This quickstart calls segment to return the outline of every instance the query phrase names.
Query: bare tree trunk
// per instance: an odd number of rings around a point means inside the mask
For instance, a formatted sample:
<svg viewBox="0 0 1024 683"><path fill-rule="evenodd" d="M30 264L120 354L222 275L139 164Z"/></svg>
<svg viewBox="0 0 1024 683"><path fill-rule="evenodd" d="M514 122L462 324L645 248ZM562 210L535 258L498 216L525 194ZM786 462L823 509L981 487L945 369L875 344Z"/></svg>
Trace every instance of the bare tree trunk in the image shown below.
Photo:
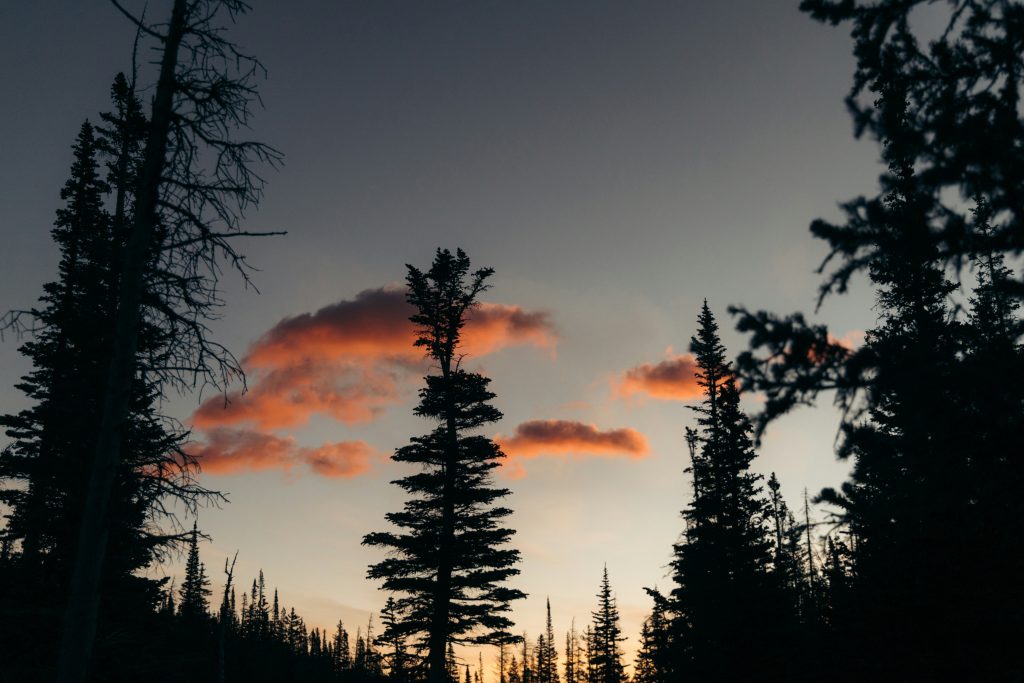
<svg viewBox="0 0 1024 683"><path fill-rule="evenodd" d="M82 515L78 545L59 655L58 680L64 683L85 682L95 637L100 582L109 532L109 505L118 470L136 363L137 330L145 281L145 268L151 249L156 220L156 210L164 164L176 86L175 77L179 47L186 28L186 0L175 0L164 47L157 89L154 99L146 151L137 191L134 224L125 249L111 360L103 400L103 409L85 507Z"/></svg>
<svg viewBox="0 0 1024 683"><path fill-rule="evenodd" d="M218 683L224 683L226 664L226 634L229 623L229 619L233 617L231 610L229 599L238 552L237 551L229 567L225 559L225 573L227 577L224 589L218 625L218 645L217 678ZM275 593L275 606L276 604L276 591Z"/></svg>

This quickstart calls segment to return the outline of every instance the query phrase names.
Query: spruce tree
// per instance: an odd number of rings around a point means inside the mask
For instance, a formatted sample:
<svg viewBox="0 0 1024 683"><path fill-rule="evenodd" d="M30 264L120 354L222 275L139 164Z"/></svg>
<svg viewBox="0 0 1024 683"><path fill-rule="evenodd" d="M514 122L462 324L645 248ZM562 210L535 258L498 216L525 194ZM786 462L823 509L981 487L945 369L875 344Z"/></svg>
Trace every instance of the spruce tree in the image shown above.
<svg viewBox="0 0 1024 683"><path fill-rule="evenodd" d="M749 471L754 455L750 422L740 409L735 377L719 337L717 324L705 300L698 319L698 331L690 343L698 366L697 380L705 395L700 405L692 407L698 414L699 433L690 436L693 500L683 514L686 524L684 540L675 546L673 602L676 660L678 671L697 680L736 680L777 677L767 630L773 618L768 575L770 542L764 524L770 513L759 484L760 476Z"/></svg>
<svg viewBox="0 0 1024 683"><path fill-rule="evenodd" d="M443 681L446 675L445 656L448 645L455 642L494 643L510 638L509 602L524 597L524 593L503 584L517 573L518 552L507 545L514 532L499 525L512 511L494 504L510 491L491 486L491 473L504 455L491 439L470 432L500 419L501 413L488 403L495 395L488 390L489 379L462 368L461 332L493 270L485 268L470 273L470 260L461 249L454 253L439 249L427 273L408 265L408 300L417 311L411 318L417 329L416 346L425 348L438 373L427 375L415 413L438 424L432 432L395 451L394 461L418 466L420 471L394 482L412 496L401 512L389 513L386 518L398 531L370 533L363 539L364 544L386 548L391 556L369 568L368 577L383 580L384 589L399 594L396 605L405 616L402 635L415 636L427 652L428 675L432 683Z"/></svg>
<svg viewBox="0 0 1024 683"><path fill-rule="evenodd" d="M207 617L209 613L209 597L211 593L209 586L209 580L205 573L205 567L200 561L198 547L198 531L195 524L190 537L188 554L185 569L185 574L180 591L179 614L186 620L195 622Z"/></svg>
<svg viewBox="0 0 1024 683"><path fill-rule="evenodd" d="M104 384L113 322L119 303L117 284L124 233L117 213L130 215L134 207L122 197L126 179L111 172L103 179L102 161L113 167L137 154L138 141L118 116L107 116L108 129L97 132L89 122L82 125L75 146L71 176L60 194L64 201L51 234L60 254L57 279L45 286L40 306L32 311L36 335L21 348L34 367L18 386L32 404L17 414L0 417L11 443L0 455L0 502L6 505L7 524L2 536L19 543L20 551L10 562L16 578L0 590L0 604L40 618L32 627L19 629L24 634L40 629L31 640L41 643L56 638L57 620L50 617L66 605L101 411L97 387ZM138 573L184 537L161 528L167 520L171 497L189 508L208 493L194 482L194 462L180 450L186 434L159 413L159 382L146 372L149 362L167 355L169 339L146 319L137 329L140 358L133 377L127 417L121 431L123 457L116 468L107 520L107 563L99 577L103 627L141 638L146 617L161 601L161 581ZM12 666L23 660L34 667L31 644L17 645L21 635L0 634L16 654ZM114 84L114 105L119 110L137 102L120 77ZM100 653L96 666L115 668L127 658L110 650ZM116 155L108 142L121 139Z"/></svg>
<svg viewBox="0 0 1024 683"><path fill-rule="evenodd" d="M590 631L589 662L589 683L621 683L626 680L625 669L622 659L623 655L620 645L625 639L621 634L620 619L615 599L611 591L607 568L605 566L598 594L598 608L592 613L592 626Z"/></svg>
<svg viewBox="0 0 1024 683"><path fill-rule="evenodd" d="M392 681L401 682L407 680L409 674L405 638L402 633L401 625L402 617L394 597L389 597L381 611L381 619L384 629L382 634L375 642L385 649L382 656L383 663L387 671L388 678Z"/></svg>
<svg viewBox="0 0 1024 683"><path fill-rule="evenodd" d="M858 198L845 204L846 221L836 225L816 220L811 231L832 248L825 264L839 263L822 286L822 296L844 289L854 273L866 272L876 292L877 325L866 333L864 345L852 352L828 341L824 326L808 326L799 315L784 318L741 311L740 328L754 333L750 346L763 355L743 354L744 379L768 395L766 421L798 404L810 404L821 391L835 390L844 414L838 455L853 462L852 478L839 489L826 489L820 496L836 510L851 538L849 575L829 566L830 585L849 586L849 594L827 611L830 628L845 635L832 655L851 659L854 677L955 678L999 678L1024 672L1019 661L1005 654L1013 650L1010 634L1024 628L1024 596L1018 577L1024 569L1019 488L1024 482L1021 459L1001 456L1019 449L1023 399L1018 331L1003 339L1004 354L992 353L981 339L1000 303L986 303L989 275L998 271L984 261L1006 247L1007 227L1019 218L1001 193L1024 178L1019 170L985 179L988 190L973 183L974 170L960 168L964 176L944 176L929 165L961 162L956 155L975 153L967 147L944 147L932 126L939 111L954 114L949 101L935 102L940 108L923 112L922 101L940 91L949 96L959 85L951 81L936 91L936 81L920 80L903 59L918 49L904 15L915 3L880 2L869 8L854 2L829 8L832 20L856 16L860 74L857 88L869 87L876 97L866 118L881 141L887 169L878 198ZM932 47L966 38L960 49L942 56L978 73L1002 69L1005 64L968 63L974 53L992 48L1002 40L994 33L984 46L967 36L1001 23L980 4L966 6L955 22L979 20L967 31L946 33ZM946 265L967 244L980 278L967 320L949 303L956 286ZM960 220L939 192L946 184L963 185L974 199L974 220ZM996 241L990 228L998 192L1003 237ZM1011 274L998 275L1002 302L1013 291ZM822 19L826 2L805 3ZM869 40L871 26L893 28ZM948 128L941 135L961 135Z"/></svg>

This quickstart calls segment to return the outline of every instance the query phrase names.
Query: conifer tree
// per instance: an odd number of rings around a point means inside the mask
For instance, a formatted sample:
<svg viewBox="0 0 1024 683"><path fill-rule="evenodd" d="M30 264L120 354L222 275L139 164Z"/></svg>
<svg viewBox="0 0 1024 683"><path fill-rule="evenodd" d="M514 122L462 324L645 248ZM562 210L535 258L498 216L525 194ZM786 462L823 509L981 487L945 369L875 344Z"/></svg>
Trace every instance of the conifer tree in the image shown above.
<svg viewBox="0 0 1024 683"><path fill-rule="evenodd" d="M58 665L60 679L72 683L85 680L97 623L97 601L108 562L118 555L110 522L126 514L118 509L126 498L115 494L130 450L127 432L140 380L150 383L144 396L152 400L163 395L164 383L177 383L182 389L207 379L220 386L240 367L227 351L208 339L205 322L221 302L216 284L225 260L246 277L246 264L231 243L230 234L237 234L241 212L260 198L262 182L251 166L258 161L275 162L280 155L263 144L229 139L231 129L246 125L252 104L258 100L252 78L262 67L226 40L217 22L222 12L232 17L248 8L241 0L174 0L169 22L161 27L149 27L117 5L140 29L139 35L155 38L160 44L160 66L140 166L132 171L131 213L114 233L125 242L117 251L112 315L106 320L99 366L102 380L94 383L97 420L87 447L92 447L79 514ZM146 323L160 331L166 353L152 354L143 350L143 329ZM129 206L125 193L117 209Z"/></svg>
<svg viewBox="0 0 1024 683"><path fill-rule="evenodd" d="M446 676L450 683L459 683L458 678L458 661L455 654L453 643L449 642L447 647L445 661Z"/></svg>
<svg viewBox="0 0 1024 683"><path fill-rule="evenodd" d="M536 654L537 660L537 680L541 683L559 683L558 666L558 654L555 645L555 640L551 617L550 599L546 600L546 625L545 632L539 640Z"/></svg>
<svg viewBox="0 0 1024 683"><path fill-rule="evenodd" d="M590 632L589 665L590 672L589 683L621 683L626 680L625 669L622 659L623 655L619 644L626 639L621 635L620 618L615 599L611 591L607 568L605 566L598 595L598 607L592 614L592 628Z"/></svg>
<svg viewBox="0 0 1024 683"><path fill-rule="evenodd" d="M494 503L510 492L491 486L491 473L504 455L490 438L469 433L501 418L501 413L488 403L495 395L488 390L489 379L463 369L460 348L461 332L493 270L484 268L471 273L469 259L464 252L438 251L427 273L408 265L408 300L416 310L411 319L417 328L416 346L424 347L439 372L427 376L415 414L436 421L437 427L425 436L413 438L411 444L396 451L393 460L419 466L422 470L395 482L412 496L402 512L388 513L387 520L401 531L369 533L362 542L387 549L393 555L369 568L368 577L383 580L384 589L400 594L395 604L405 616L404 635L415 635L426 651L430 683L440 683L446 675L445 656L448 645L455 642L494 643L508 638L510 602L525 595L503 584L517 572L518 551L506 547L514 531L499 525L511 511Z"/></svg>
<svg viewBox="0 0 1024 683"><path fill-rule="evenodd" d="M339 619L334 637L334 648L336 667L336 671L346 671L352 668L352 662L349 635L345 629L342 621Z"/></svg>
<svg viewBox="0 0 1024 683"><path fill-rule="evenodd" d="M959 167L965 176L946 176L935 167L959 163L979 150L958 137L964 123L939 131L931 126L962 110L943 99L963 85L957 78L938 87L935 74L909 73L908 55L920 56L905 15L916 3L837 3L805 2L818 18L856 19L859 68L857 91L868 87L877 98L863 117L882 142L887 169L878 198L858 198L845 204L846 222L837 225L815 220L811 231L832 247L825 264L839 264L822 285L821 296L844 291L852 275L866 271L876 292L879 325L867 332L864 345L852 352L828 341L824 326L808 326L798 314L785 318L740 310L740 329L754 333L750 346L762 355L744 354L742 364L746 382L768 395L763 423L796 405L811 403L821 391L834 390L845 413L838 454L854 462L851 478L839 490L825 489L820 498L837 509L852 539L849 599L829 611L829 627L843 633L856 677L953 678L1000 678L1009 672L1024 673L1020 662L1003 654L1013 649L1006 635L1024 628L1024 595L1018 588L1022 553L1019 497L1024 471L1016 457L1012 466L998 454L1015 450L1021 434L1021 366L1008 354L992 365L974 364L977 318L960 321L948 298L956 288L945 265L967 245L979 254L1000 251L986 227L997 193L1003 214L1001 233L1022 215L1006 204L1005 187L1016 187L1023 177L1019 170L975 184L973 168ZM956 48L937 57L986 81L1006 63L971 63L971 58L1000 44L1001 19L988 12L989 3L968 3L950 24L959 26L934 42L931 49ZM961 220L939 192L945 185L962 185L975 199L974 221ZM981 98L980 108L1001 107L997 99ZM1020 79L1012 77L1003 93L1016 92ZM982 267L979 286L984 293L988 269ZM843 585L842 573L830 566L828 573ZM938 108L922 110L925 98ZM989 28L996 33L975 42ZM1001 289L1011 289L1008 277Z"/></svg>
<svg viewBox="0 0 1024 683"><path fill-rule="evenodd" d="M408 668L405 638L402 633L400 626L402 616L399 611L395 599L389 596L381 613L381 619L384 629L376 643L385 648L382 658L390 681L405 681L408 676Z"/></svg>
<svg viewBox="0 0 1024 683"><path fill-rule="evenodd" d="M577 661L577 637L575 633L574 622L566 634L565 645L564 676L565 683L577 683L578 672Z"/></svg>
<svg viewBox="0 0 1024 683"><path fill-rule="evenodd" d="M698 331L690 343L698 366L697 380L705 395L701 404L693 408L699 415L700 432L690 439L694 496L690 505L683 513L686 524L685 539L675 546L673 604L676 617L674 640L677 670L698 680L743 680L751 677L772 678L778 675L769 663L774 645L767 642L768 626L773 618L768 578L770 544L764 523L770 514L759 484L760 476L749 471L754 455L750 423L739 407L739 389L719 337L717 324L705 300L698 321Z"/></svg>
<svg viewBox="0 0 1024 683"><path fill-rule="evenodd" d="M523 680L520 671L520 669L514 651L511 656L511 660L509 666L508 675L507 679L508 683L522 683Z"/></svg>
<svg viewBox="0 0 1024 683"><path fill-rule="evenodd" d="M209 614L209 597L211 593L209 586L209 580L205 573L205 566L200 562L198 547L198 531L195 524L191 534L184 578L180 591L180 598L179 613L184 619L196 621L205 617Z"/></svg>
<svg viewBox="0 0 1024 683"><path fill-rule="evenodd" d="M118 257L124 236L108 207L111 194L121 196L121 180L110 173L111 182L104 180L101 168L112 132L96 131L87 121L79 131L69 180L61 192L65 205L59 210L52 235L60 254L57 280L45 285L40 307L33 310L35 334L21 349L34 366L18 386L32 404L17 414L0 417L11 444L0 453L0 498L8 523L0 535L10 543L17 541L21 551L10 560L15 579L0 588L0 603L28 615L39 615L39 624L21 624L20 634L35 632L34 643L54 640L57 620L49 616L63 609L68 594L101 407L96 388L103 385L112 322L117 310ZM192 480L193 463L179 451L185 435L158 413L158 388L152 377L136 373L122 433L124 456L115 472L108 518L108 560L99 585L104 622L110 628L141 637L137 622L161 602L161 581L137 573L187 536L162 529L171 496L188 508L207 493ZM166 352L168 340L148 321L139 323L137 348L148 357L158 358ZM36 660L31 643L13 646L12 668L22 661L34 669ZM118 90L119 78L114 89L116 107L132 96ZM135 151L129 135L121 153L130 157ZM5 642L19 643L20 635L14 632ZM115 661L115 652L105 651L104 660ZM119 163L119 158L107 156L108 164ZM116 116L107 120L116 131Z"/></svg>

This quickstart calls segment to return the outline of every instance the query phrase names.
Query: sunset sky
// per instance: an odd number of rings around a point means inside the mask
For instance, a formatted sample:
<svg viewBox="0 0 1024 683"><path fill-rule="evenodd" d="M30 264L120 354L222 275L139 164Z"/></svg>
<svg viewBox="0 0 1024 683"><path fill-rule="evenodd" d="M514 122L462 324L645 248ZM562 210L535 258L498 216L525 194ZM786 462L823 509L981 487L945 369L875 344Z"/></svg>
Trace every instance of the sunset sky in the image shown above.
<svg viewBox="0 0 1024 683"><path fill-rule="evenodd" d="M522 574L515 584L530 596L516 605L517 626L535 636L543 627L544 599L550 596L556 632L587 623L606 562L632 652L648 602L643 586L669 588L668 563L689 497L683 429L695 423L687 404L695 399L688 348L701 302L707 297L732 354L744 346L725 311L728 305L812 313L824 249L806 230L812 218L837 218L837 202L874 188L880 168L875 144L855 141L843 101L853 70L849 36L799 15L796 0L481 2L257 1L229 35L265 63L269 73L250 135L283 151L285 167L268 175L265 200L245 221L246 230L286 230L289 234L245 243L260 294L226 275L224 316L213 324L216 336L245 360L250 391L225 404L215 392L171 397L166 410L191 425L207 466L202 483L228 493L230 504L202 510L198 525L213 537L200 551L217 584L224 558L239 550L239 575L248 583L259 569L310 624L330 628L341 617L354 632L386 599L364 572L381 554L360 544L405 498L390 482L404 472L388 454L432 425L411 415L425 364L412 340L403 293L405 263L427 268L437 247L465 249L475 265L497 271L465 335L466 364L490 377L504 419L490 431L510 455L497 480L508 487ZM0 310L30 307L55 274L57 254L49 235L80 122L106 108L113 74L130 68L133 28L107 2L55 1L0 4L0 80L7 88L0 113L4 221L0 226ZM831 454L837 414L828 405L789 416L771 427L754 467L776 473L790 502L842 481L848 468ZM870 291L860 280L849 295L827 301L817 317L852 344L875 323ZM0 412L17 411L26 403L13 386L29 368L9 334L0 346ZM164 17L169 2L149 2L149 19Z"/></svg>

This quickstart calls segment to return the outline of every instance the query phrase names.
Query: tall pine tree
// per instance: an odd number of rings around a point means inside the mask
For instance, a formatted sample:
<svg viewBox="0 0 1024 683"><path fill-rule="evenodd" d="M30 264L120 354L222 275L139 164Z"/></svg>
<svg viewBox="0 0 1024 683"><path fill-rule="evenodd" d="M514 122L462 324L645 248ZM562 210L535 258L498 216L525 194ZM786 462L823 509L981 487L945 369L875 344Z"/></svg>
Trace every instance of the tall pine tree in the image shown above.
<svg viewBox="0 0 1024 683"><path fill-rule="evenodd" d="M512 511L494 504L510 492L491 485L491 473L504 455L491 439L471 432L501 418L501 413L488 402L495 396L488 388L490 379L462 368L461 332L493 270L488 268L470 272L470 260L461 249L454 253L439 249L427 273L408 265L408 300L417 311L411 318L417 329L416 346L424 348L438 372L426 376L415 413L438 424L433 431L396 451L393 460L418 466L420 471L394 482L412 496L401 512L388 513L387 520L400 531L369 533L362 543L387 549L390 557L370 567L368 577L383 580L384 589L400 595L395 605L406 616L397 635L414 635L427 652L428 677L431 683L443 682L447 676L446 649L454 642L494 643L510 638L508 613L511 601L524 597L523 592L503 585L517 572L518 551L507 546L514 531L499 525Z"/></svg>
<svg viewBox="0 0 1024 683"><path fill-rule="evenodd" d="M739 680L777 678L768 630L772 617L768 574L770 544L764 524L769 512L760 488L760 476L749 471L754 455L750 423L739 407L740 398L734 374L719 337L717 324L705 300L698 319L698 331L690 343L698 366L697 379L705 398L694 410L698 413L699 433L688 433L692 456L693 500L683 514L686 524L684 540L675 546L673 604L675 615L674 639L678 672L695 680Z"/></svg>

